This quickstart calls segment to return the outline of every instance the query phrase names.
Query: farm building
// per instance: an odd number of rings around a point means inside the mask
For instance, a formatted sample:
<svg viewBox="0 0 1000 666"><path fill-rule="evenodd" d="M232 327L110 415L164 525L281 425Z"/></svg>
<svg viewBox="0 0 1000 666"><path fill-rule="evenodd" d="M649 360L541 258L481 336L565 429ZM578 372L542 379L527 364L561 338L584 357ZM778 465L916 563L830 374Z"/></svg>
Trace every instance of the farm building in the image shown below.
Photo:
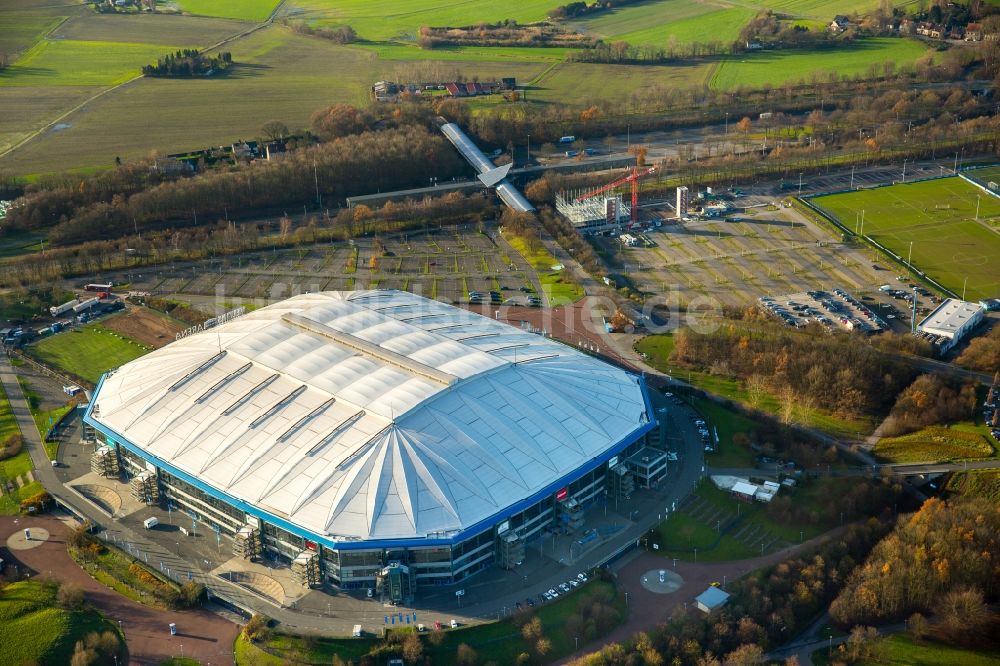
<svg viewBox="0 0 1000 666"><path fill-rule="evenodd" d="M645 447L655 425L643 379L546 337L408 292L378 291L304 293L202 332L194 333L102 376L84 418L115 457L115 468L144 479L146 496L168 501L232 540L235 555L246 557L267 553L340 588L378 588L405 597L422 587L455 583L491 566L512 568L524 561L524 546L551 529L574 533L584 525L583 510L622 481L609 471Z"/></svg>
<svg viewBox="0 0 1000 666"><path fill-rule="evenodd" d="M942 351L946 351L957 344L976 327L983 317L983 307L978 303L967 302L957 299L948 298L941 302L936 309L917 325L917 329L920 333L937 338Z"/></svg>

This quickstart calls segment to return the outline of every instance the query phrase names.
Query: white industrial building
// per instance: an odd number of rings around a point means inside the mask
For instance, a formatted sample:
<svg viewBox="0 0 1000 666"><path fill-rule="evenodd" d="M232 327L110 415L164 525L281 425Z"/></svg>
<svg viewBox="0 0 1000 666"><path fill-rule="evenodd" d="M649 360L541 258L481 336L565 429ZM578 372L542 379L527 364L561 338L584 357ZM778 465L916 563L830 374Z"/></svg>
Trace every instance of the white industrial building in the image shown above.
<svg viewBox="0 0 1000 666"><path fill-rule="evenodd" d="M922 334L935 338L942 351L946 351L957 344L976 327L983 317L984 311L980 304L952 298L948 298L941 302L935 310L919 323L917 330Z"/></svg>
<svg viewBox="0 0 1000 666"><path fill-rule="evenodd" d="M573 532L581 526L583 508L622 487L621 475L635 475L623 462L646 445L654 425L643 379L561 343L452 306L397 290L307 293L255 311L211 329L192 334L104 375L94 394L84 420L99 433L100 469L132 478L147 498L179 508L221 534L232 536L237 555L279 557L340 588L380 587L401 600L421 586L453 583L490 566L512 568L524 561L524 545L547 531Z"/></svg>

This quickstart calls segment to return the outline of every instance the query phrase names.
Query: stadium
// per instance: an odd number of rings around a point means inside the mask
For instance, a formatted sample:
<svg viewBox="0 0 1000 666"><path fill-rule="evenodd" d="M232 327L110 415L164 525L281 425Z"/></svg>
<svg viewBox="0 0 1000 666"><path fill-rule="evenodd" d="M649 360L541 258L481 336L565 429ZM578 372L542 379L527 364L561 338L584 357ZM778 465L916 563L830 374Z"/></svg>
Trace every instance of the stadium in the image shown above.
<svg viewBox="0 0 1000 666"><path fill-rule="evenodd" d="M548 338L439 302L397 290L305 293L185 337L102 376L84 417L101 442L91 461L95 471L128 477L134 496L184 511L207 528L232 538L234 553L247 558L263 556L288 562L304 584L328 583L343 589L376 587L392 600L410 600L419 587L455 583L489 567L515 568L525 559L524 545L550 529L572 534L581 527L584 506L662 479L666 465L651 466L645 439L654 427L649 398L642 378Z"/></svg>

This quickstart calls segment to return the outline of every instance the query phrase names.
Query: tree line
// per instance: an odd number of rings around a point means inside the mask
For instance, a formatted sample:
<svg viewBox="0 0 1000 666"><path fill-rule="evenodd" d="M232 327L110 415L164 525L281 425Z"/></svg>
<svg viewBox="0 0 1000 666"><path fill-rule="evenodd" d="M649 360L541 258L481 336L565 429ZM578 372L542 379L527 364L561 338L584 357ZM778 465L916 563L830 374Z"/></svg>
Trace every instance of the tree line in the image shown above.
<svg viewBox="0 0 1000 666"><path fill-rule="evenodd" d="M237 167L228 171L213 171L195 177L163 182L128 194L109 189L96 196L85 192L89 179L82 177L77 188L36 191L7 215L13 228L28 229L55 223L48 235L52 245L68 245L96 239L113 239L136 231L195 225L199 216L204 221L227 215L248 215L258 210L290 205L318 205L322 200L340 202L348 195L379 190L393 190L426 185L426 173L437 174L442 180L464 174L467 168L444 137L414 126L352 135L290 153L284 160Z"/></svg>
<svg viewBox="0 0 1000 666"><path fill-rule="evenodd" d="M347 44L355 42L358 38L356 32L352 27L348 25L336 27L318 27L310 25L306 20L291 20L285 19L281 21L298 34L317 37L331 41L338 44Z"/></svg>
<svg viewBox="0 0 1000 666"><path fill-rule="evenodd" d="M883 426L882 436L891 437L915 431L929 425L946 423L968 419L974 416L977 400L975 384L969 383L957 386L938 375L926 374L918 377L900 393Z"/></svg>
<svg viewBox="0 0 1000 666"><path fill-rule="evenodd" d="M568 30L548 24L519 25L514 19L494 24L481 24L463 27L441 27L421 26L418 32L418 45L424 49L432 49L445 46L494 46L590 48L596 43L595 39L576 31Z"/></svg>
<svg viewBox="0 0 1000 666"><path fill-rule="evenodd" d="M182 49L159 59L156 64L143 66L142 71L143 75L149 77L188 77L209 75L213 73L224 71L233 65L230 51L224 52L211 56L204 55L196 49Z"/></svg>

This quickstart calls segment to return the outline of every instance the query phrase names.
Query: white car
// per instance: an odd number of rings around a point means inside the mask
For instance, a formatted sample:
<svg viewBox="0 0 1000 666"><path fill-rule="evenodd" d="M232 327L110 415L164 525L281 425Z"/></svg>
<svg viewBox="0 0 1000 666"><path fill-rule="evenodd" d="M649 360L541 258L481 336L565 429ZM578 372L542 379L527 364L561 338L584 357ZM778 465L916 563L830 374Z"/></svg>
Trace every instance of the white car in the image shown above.
<svg viewBox="0 0 1000 666"><path fill-rule="evenodd" d="M551 589L546 593L552 598L554 598L559 596L558 591L557 593L555 589Z"/></svg>
<svg viewBox="0 0 1000 666"><path fill-rule="evenodd" d="M561 590L565 593L567 593L570 591L570 587L565 583L560 583L558 587Z"/></svg>
<svg viewBox="0 0 1000 666"><path fill-rule="evenodd" d="M577 579L584 583L588 581L588 577L583 573L579 573L577 576Z"/></svg>

